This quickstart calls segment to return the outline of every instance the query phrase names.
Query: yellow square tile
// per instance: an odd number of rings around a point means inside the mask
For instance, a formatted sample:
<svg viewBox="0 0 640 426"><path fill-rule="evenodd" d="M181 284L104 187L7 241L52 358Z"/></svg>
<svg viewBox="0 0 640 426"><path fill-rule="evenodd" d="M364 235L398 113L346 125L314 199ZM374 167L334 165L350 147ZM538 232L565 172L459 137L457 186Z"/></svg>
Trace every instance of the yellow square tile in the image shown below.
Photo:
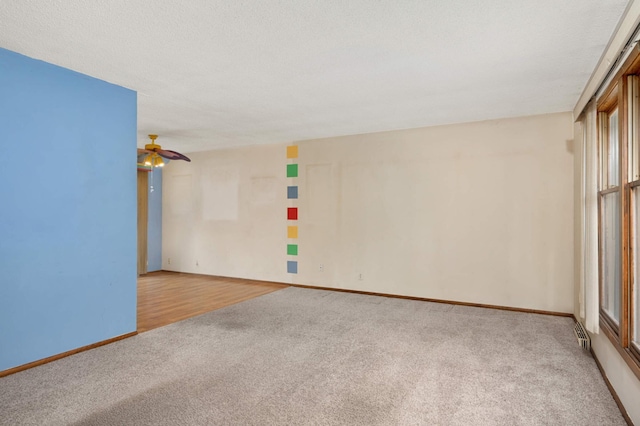
<svg viewBox="0 0 640 426"><path fill-rule="evenodd" d="M293 145L291 146L287 146L287 158L298 158L298 147L297 145Z"/></svg>
<svg viewBox="0 0 640 426"><path fill-rule="evenodd" d="M294 238L294 239L298 238L298 227L296 226L288 226L287 228L288 238Z"/></svg>

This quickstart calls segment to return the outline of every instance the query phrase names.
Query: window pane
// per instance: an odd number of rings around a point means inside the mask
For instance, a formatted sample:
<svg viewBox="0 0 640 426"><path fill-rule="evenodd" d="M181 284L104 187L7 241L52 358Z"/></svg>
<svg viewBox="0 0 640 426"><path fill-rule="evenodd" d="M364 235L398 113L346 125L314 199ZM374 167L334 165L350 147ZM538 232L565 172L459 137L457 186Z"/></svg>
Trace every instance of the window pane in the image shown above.
<svg viewBox="0 0 640 426"><path fill-rule="evenodd" d="M607 194L602 197L602 213L601 217L602 239L602 308L616 324L619 324L620 316L620 294L621 296L620 277L620 201L619 192L616 192Z"/></svg>
<svg viewBox="0 0 640 426"><path fill-rule="evenodd" d="M618 111L616 108L609 116L609 125L608 127L609 131L608 140L608 182L609 186L617 186L619 183L619 160L618 127Z"/></svg>
<svg viewBox="0 0 640 426"><path fill-rule="evenodd" d="M634 181L640 179L640 173L638 161L638 155L640 154L638 150L640 127L639 112L640 114L640 77L636 75L627 76L628 82L628 107L629 119L628 128L629 132L628 151L629 181Z"/></svg>
<svg viewBox="0 0 640 426"><path fill-rule="evenodd" d="M633 274L634 278L633 291L634 298L633 303L634 308L632 312L633 329L632 340L640 351L640 225L640 187L633 187L633 203L634 211L632 212L633 228L632 234L633 238L633 266L634 264Z"/></svg>

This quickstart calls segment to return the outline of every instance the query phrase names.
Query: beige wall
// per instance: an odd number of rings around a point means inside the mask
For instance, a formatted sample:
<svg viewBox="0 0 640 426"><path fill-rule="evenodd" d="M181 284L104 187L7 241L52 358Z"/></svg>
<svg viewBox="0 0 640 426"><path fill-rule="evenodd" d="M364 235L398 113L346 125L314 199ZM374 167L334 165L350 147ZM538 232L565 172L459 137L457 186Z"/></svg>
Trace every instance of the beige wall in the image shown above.
<svg viewBox="0 0 640 426"><path fill-rule="evenodd" d="M276 281L290 282L290 277L286 273L286 210L285 145L269 145L191 154L192 162L174 161L168 164L163 172L163 252L162 267L166 270Z"/></svg>
<svg viewBox="0 0 640 426"><path fill-rule="evenodd" d="M193 154L193 163L171 162L165 172L163 212L163 269L241 277L487 304L565 312L574 312L573 254L573 193L572 114L563 113L299 142L300 177L296 180L285 178L285 145L258 146ZM300 205L299 274L286 274L286 206ZM300 186L300 198L295 204L286 198L286 186L296 183Z"/></svg>
<svg viewBox="0 0 640 426"><path fill-rule="evenodd" d="M598 334L591 334L592 344L592 348L601 364L606 375L626 410L629 417L635 425L640 425L640 382L622 358L606 336L602 332Z"/></svg>

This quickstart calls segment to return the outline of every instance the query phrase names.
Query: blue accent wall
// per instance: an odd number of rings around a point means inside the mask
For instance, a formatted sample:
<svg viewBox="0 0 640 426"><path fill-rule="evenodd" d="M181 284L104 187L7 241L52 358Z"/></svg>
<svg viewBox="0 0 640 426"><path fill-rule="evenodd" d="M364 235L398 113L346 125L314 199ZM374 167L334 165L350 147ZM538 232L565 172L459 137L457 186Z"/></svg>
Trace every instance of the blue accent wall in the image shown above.
<svg viewBox="0 0 640 426"><path fill-rule="evenodd" d="M0 211L0 371L134 331L136 327L136 131L137 121L136 92L6 50L0 49Z"/></svg>
<svg viewBox="0 0 640 426"><path fill-rule="evenodd" d="M158 271L162 269L162 168L156 168L149 174L148 218L147 257L147 272Z"/></svg>

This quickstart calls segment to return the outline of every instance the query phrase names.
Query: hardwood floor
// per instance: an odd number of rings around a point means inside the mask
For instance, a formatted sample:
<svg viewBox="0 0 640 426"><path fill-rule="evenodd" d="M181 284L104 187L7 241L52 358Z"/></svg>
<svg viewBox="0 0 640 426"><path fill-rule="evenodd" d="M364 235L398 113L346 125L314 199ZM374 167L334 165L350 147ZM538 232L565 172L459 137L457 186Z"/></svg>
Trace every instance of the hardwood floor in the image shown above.
<svg viewBox="0 0 640 426"><path fill-rule="evenodd" d="M162 271L143 275L138 278L137 332L143 332L207 312L257 297L287 287L286 283L282 284L232 278L217 277Z"/></svg>

